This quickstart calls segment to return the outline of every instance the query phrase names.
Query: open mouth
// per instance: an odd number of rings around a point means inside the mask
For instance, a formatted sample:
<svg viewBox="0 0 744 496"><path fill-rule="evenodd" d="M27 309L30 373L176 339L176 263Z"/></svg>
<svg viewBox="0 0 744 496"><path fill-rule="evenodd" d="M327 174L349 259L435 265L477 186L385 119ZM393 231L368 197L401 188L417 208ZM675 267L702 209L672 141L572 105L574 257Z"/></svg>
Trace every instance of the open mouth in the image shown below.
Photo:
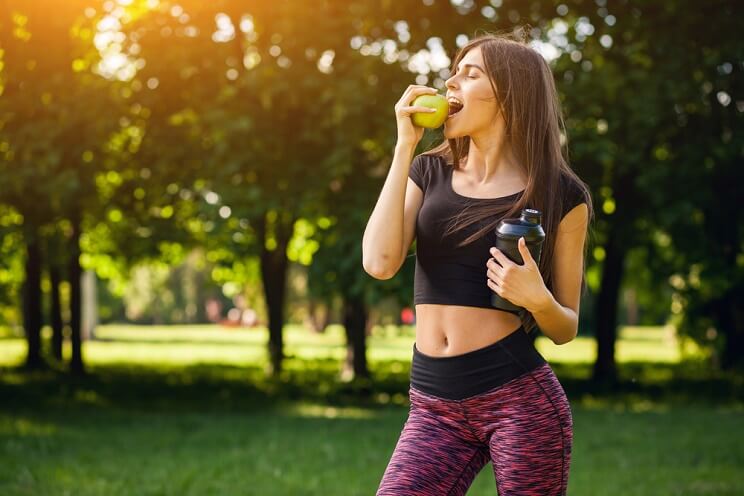
<svg viewBox="0 0 744 496"><path fill-rule="evenodd" d="M450 117L456 114L462 110L464 105L457 99L451 96L448 100L449 109L448 107L448 116Z"/></svg>

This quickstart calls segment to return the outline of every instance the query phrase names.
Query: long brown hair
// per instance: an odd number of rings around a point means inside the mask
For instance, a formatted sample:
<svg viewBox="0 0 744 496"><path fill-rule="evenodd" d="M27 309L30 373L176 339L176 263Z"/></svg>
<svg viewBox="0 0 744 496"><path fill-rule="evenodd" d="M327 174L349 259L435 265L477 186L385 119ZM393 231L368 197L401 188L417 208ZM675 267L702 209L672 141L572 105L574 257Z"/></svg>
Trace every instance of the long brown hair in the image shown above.
<svg viewBox="0 0 744 496"><path fill-rule="evenodd" d="M573 172L568 163L568 142L560 103L551 70L546 60L535 50L528 45L525 34L529 29L524 29L512 33L486 34L473 39L457 53L452 65L453 72L467 52L477 46L481 49L487 74L506 124L505 135L517 161L524 169L528 178L526 189L515 203L498 206L474 203L458 214L447 233L456 231L474 224L480 227L460 244L468 244L496 228L501 219L519 217L522 208L535 208L542 212L542 226L546 234L539 263L540 272L548 289L553 292L552 264L556 231L572 187L581 191L589 208L589 219L593 219L594 213L590 192L584 182ZM455 170L460 170L469 150L470 138L466 136L447 140L425 154L443 157ZM537 327L532 315L525 311L521 317L525 328L531 332ZM586 291L585 272L588 243L585 242L582 272L582 295Z"/></svg>

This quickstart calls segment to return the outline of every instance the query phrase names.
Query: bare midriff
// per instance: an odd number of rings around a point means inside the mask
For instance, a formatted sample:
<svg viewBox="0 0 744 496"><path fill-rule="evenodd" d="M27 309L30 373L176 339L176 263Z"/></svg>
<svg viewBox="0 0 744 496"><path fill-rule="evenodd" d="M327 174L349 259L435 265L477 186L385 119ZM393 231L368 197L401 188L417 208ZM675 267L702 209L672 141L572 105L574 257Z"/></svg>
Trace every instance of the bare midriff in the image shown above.
<svg viewBox="0 0 744 496"><path fill-rule="evenodd" d="M418 304L416 308L416 349L426 355L440 357L460 355L488 346L507 336L520 327L521 321L517 315L499 310L475 307L435 304Z"/></svg>

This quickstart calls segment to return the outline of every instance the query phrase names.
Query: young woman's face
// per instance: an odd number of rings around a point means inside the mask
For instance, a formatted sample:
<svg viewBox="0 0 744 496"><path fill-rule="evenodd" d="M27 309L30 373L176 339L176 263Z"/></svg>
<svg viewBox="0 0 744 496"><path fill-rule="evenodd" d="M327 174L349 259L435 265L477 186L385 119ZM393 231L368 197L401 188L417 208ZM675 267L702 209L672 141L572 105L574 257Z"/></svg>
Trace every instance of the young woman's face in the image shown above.
<svg viewBox="0 0 744 496"><path fill-rule="evenodd" d="M494 92L485 69L484 61L480 47L475 47L468 51L459 63L454 74L446 81L447 95L450 105L450 115L445 123L444 134L447 139L476 135L494 126L498 113L498 106ZM462 106L461 110L457 110L459 106L458 101Z"/></svg>

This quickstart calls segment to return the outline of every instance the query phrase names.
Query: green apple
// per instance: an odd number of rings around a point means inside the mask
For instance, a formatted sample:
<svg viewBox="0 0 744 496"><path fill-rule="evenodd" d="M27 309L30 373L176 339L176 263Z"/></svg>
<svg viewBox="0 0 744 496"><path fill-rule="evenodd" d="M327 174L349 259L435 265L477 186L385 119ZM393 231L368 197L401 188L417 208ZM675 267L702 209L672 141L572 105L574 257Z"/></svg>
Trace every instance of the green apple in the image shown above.
<svg viewBox="0 0 744 496"><path fill-rule="evenodd" d="M419 112L412 114L411 118L414 125L425 128L434 129L443 125L448 116L449 106L445 97L439 94L427 94L418 96L412 103L412 106L421 106L435 109L436 112Z"/></svg>

